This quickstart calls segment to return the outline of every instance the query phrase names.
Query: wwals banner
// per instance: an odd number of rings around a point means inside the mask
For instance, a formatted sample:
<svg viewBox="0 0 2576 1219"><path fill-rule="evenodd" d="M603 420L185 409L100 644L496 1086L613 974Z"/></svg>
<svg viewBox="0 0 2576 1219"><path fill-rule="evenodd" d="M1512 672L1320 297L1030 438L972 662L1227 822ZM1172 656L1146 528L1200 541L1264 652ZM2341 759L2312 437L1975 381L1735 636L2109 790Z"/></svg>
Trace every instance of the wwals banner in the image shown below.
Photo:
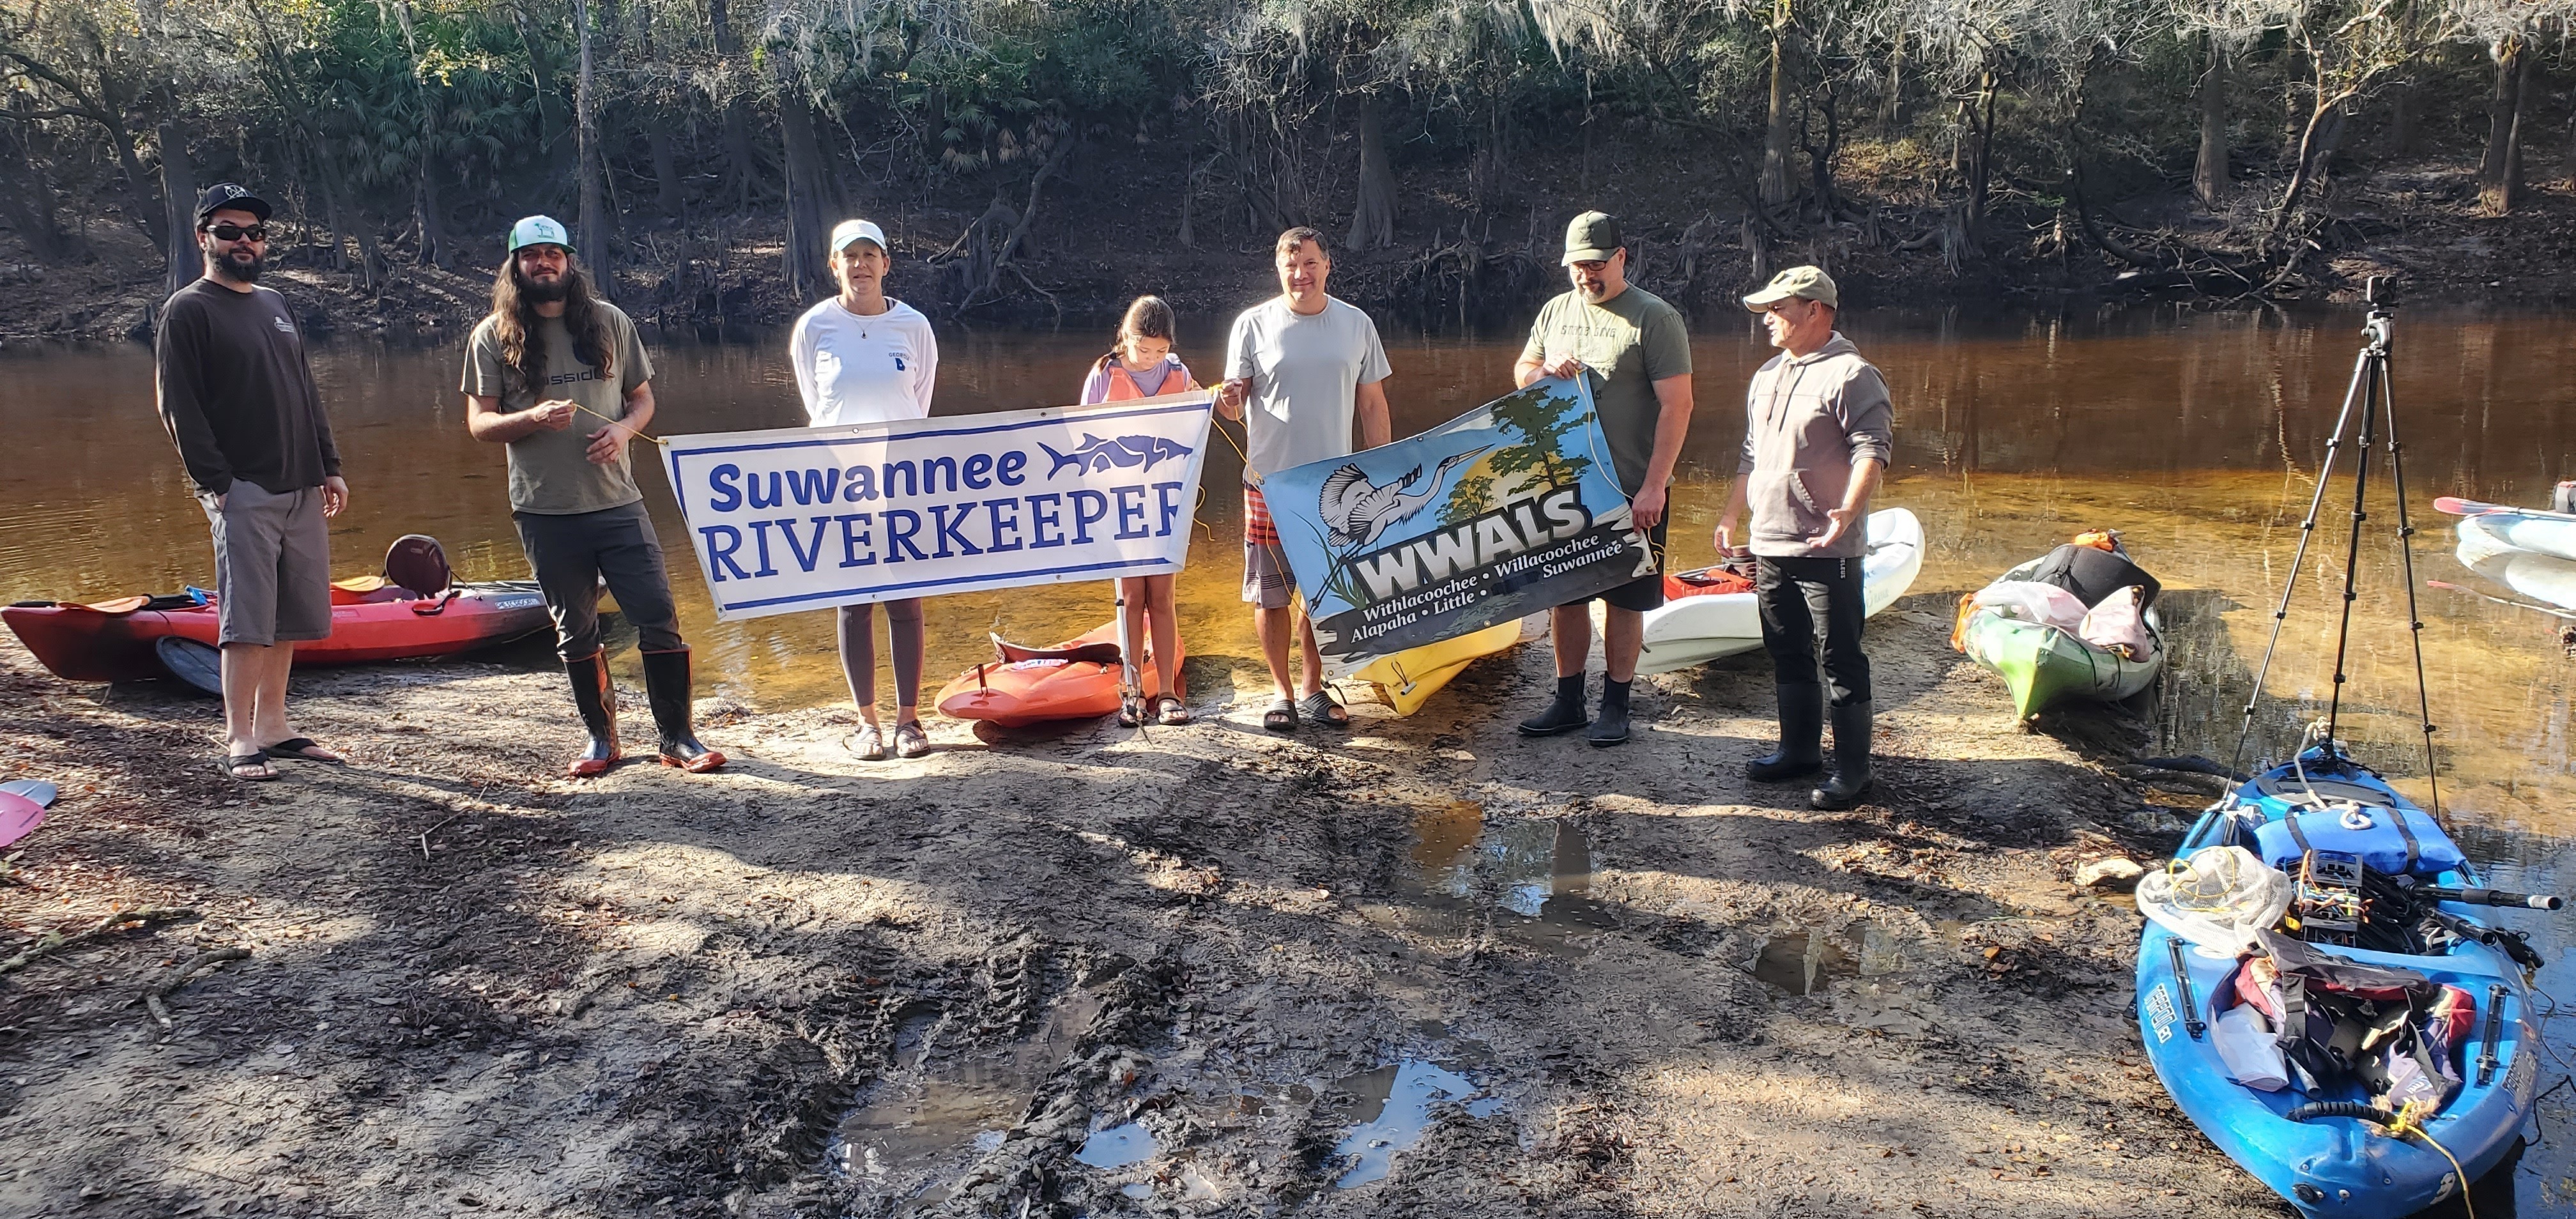
<svg viewBox="0 0 2576 1219"><path fill-rule="evenodd" d="M669 437L661 452L720 620L735 620L813 608L1043 583L1174 572L1184 565L1210 415L1210 395L1197 392L1092 407L1056 408L888 423Z"/></svg>
<svg viewBox="0 0 2576 1219"><path fill-rule="evenodd" d="M1548 379L1402 442L1269 475L1263 491L1330 672L1343 675L1383 656L1465 634L1604 591L1654 570L1645 537L1634 529L1586 384Z"/></svg>

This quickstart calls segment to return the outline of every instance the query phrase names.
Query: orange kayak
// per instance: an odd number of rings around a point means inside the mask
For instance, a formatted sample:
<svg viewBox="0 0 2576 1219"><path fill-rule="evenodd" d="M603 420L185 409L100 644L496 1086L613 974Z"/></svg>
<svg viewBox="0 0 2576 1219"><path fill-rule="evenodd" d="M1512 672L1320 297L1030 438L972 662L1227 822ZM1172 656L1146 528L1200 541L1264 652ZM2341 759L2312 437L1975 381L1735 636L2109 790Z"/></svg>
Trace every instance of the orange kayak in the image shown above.
<svg viewBox="0 0 2576 1219"><path fill-rule="evenodd" d="M299 667L441 657L504 643L548 627L549 620L540 591L533 582L492 582L457 585L452 596L426 599L374 577L362 577L333 585L332 633L328 639L298 644L295 660ZM212 596L175 594L157 597L135 596L96 604L24 602L0 608L0 616L44 666L67 681L115 681L165 676L155 651L156 639L175 636L214 647L220 619Z"/></svg>
<svg viewBox="0 0 2576 1219"><path fill-rule="evenodd" d="M952 718L990 721L1002 727L1019 727L1048 720L1094 718L1118 712L1121 698L1121 652L1115 620L1051 648L1028 648L993 637L998 659L966 670L941 690L936 704L940 713ZM1140 681L1147 692L1160 686L1151 656L1140 665Z"/></svg>

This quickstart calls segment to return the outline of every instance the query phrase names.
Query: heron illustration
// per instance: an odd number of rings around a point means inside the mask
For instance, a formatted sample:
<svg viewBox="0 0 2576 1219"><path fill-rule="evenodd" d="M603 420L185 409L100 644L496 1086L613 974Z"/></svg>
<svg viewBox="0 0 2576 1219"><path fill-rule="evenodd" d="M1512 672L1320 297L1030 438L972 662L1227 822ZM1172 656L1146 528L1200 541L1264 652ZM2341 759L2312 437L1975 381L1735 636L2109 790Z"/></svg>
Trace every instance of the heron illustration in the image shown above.
<svg viewBox="0 0 2576 1219"><path fill-rule="evenodd" d="M1373 485L1357 464L1343 464L1324 478L1319 496L1319 514L1329 528L1328 542L1344 550L1364 547L1375 542L1388 528L1413 516L1437 496L1450 469L1483 455L1491 446L1446 457L1435 469L1428 485L1418 492L1405 491L1424 473L1418 465L1397 480Z"/></svg>

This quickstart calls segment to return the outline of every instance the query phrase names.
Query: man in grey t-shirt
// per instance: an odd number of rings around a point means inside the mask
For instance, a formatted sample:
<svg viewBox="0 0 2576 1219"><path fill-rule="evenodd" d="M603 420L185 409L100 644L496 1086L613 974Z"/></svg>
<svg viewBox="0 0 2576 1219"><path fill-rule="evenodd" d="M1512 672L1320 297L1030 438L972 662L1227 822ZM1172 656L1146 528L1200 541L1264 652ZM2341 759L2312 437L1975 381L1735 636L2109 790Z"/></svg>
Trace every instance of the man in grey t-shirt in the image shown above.
<svg viewBox="0 0 2576 1219"><path fill-rule="evenodd" d="M1366 313L1325 293L1331 265L1321 232L1296 227L1280 235L1274 254L1282 294L1239 314L1231 330L1218 408L1227 418L1243 420L1248 440L1245 497L1246 569L1243 598L1254 606L1255 623L1276 694L1263 716L1266 729L1292 732L1303 717L1338 727L1349 724L1348 714L1324 688L1321 657L1310 620L1291 609L1292 580L1258 484L1269 473L1350 454L1355 417L1364 448L1390 443L1389 411L1382 383L1392 374L1375 325ZM1301 698L1294 696L1288 667L1291 617L1306 649Z"/></svg>
<svg viewBox="0 0 2576 1219"><path fill-rule="evenodd" d="M691 653L683 640L657 534L633 478L626 448L653 417L652 369L627 315L594 295L558 221L534 215L513 225L505 262L496 275L493 309L470 338L462 383L468 432L479 441L507 444L513 520L558 632L558 645L590 743L567 772L584 778L603 774L622 758L616 726L616 700L597 624L598 589L603 582L639 635L649 705L658 730L660 761L693 773L715 769L727 760L694 738Z"/></svg>

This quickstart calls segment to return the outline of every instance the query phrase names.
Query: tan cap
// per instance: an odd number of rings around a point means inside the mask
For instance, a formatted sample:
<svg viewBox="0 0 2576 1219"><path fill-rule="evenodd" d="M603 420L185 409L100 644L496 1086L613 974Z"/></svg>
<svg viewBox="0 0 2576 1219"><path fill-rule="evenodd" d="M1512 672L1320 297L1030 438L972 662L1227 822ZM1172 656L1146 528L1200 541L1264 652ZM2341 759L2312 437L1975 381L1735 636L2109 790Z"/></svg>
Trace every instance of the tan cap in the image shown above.
<svg viewBox="0 0 2576 1219"><path fill-rule="evenodd" d="M1623 235L1616 219L1603 212L1588 211L1571 220L1567 231L1563 264L1569 266L1582 262L1607 261L1623 248Z"/></svg>
<svg viewBox="0 0 2576 1219"><path fill-rule="evenodd" d="M1774 276L1764 288L1742 298L1747 308L1755 312L1765 312L1774 305L1795 297L1817 301L1838 309L1838 292L1834 280L1818 266L1805 265L1786 269Z"/></svg>

